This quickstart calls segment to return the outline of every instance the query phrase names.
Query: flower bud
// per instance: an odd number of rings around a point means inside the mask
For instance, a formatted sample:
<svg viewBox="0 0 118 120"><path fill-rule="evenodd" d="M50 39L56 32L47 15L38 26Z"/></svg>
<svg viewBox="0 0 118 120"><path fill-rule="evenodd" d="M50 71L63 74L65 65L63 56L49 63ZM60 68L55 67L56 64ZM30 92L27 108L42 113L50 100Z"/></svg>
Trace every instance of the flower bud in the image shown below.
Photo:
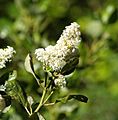
<svg viewBox="0 0 118 120"><path fill-rule="evenodd" d="M54 82L57 87L61 87L62 88L66 86L66 84L65 77L63 75L59 74L57 78L55 78Z"/></svg>

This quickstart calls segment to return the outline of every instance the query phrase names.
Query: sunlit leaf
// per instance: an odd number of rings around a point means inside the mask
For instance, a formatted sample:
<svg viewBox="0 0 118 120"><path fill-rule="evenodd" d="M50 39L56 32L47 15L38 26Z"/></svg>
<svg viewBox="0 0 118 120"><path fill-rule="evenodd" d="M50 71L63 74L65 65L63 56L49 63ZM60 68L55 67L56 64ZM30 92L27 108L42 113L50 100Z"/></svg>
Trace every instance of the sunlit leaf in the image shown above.
<svg viewBox="0 0 118 120"><path fill-rule="evenodd" d="M40 79L38 75L37 76L34 70L32 59L32 58L31 54L28 54L25 60L24 66L25 66L26 71L32 74L35 78L35 79L39 80Z"/></svg>
<svg viewBox="0 0 118 120"><path fill-rule="evenodd" d="M9 111L11 107L11 105L7 106L9 107L5 107L5 109L1 112L5 113Z"/></svg>
<svg viewBox="0 0 118 120"><path fill-rule="evenodd" d="M29 53L25 59L25 63L24 63L26 71L32 74L34 74L34 69L32 61L32 58L30 54Z"/></svg>
<svg viewBox="0 0 118 120"><path fill-rule="evenodd" d="M16 79L17 77L17 71L15 70L9 74L8 82L9 81L11 81Z"/></svg>
<svg viewBox="0 0 118 120"><path fill-rule="evenodd" d="M117 20L117 16L118 10L114 7L116 6L110 5L109 4L103 12L102 19L104 23L113 23Z"/></svg>

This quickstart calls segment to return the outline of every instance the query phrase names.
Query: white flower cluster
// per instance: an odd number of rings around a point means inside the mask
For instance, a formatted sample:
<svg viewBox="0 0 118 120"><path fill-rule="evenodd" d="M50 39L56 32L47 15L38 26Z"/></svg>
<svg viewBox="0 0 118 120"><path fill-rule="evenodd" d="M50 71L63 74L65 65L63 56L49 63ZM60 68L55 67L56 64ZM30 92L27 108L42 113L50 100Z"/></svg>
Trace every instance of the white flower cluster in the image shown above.
<svg viewBox="0 0 118 120"><path fill-rule="evenodd" d="M62 88L66 86L66 81L64 76L60 74L59 75L54 81L55 85L59 87L63 87Z"/></svg>
<svg viewBox="0 0 118 120"><path fill-rule="evenodd" d="M36 58L43 63L44 67L45 68L49 68L53 71L59 71L57 72L61 71L61 70L71 58L76 57L77 57L78 53L78 46L81 40L80 39L80 29L79 31L80 26L75 22L73 24L72 22L70 26L66 26L64 31L63 32L61 36L57 42L55 46L53 46L51 45L46 48L45 49L41 48L35 50Z"/></svg>
<svg viewBox="0 0 118 120"><path fill-rule="evenodd" d="M14 47L6 46L8 47L4 49L0 49L0 69L4 68L5 67L6 67L5 63L6 65L6 62L10 62L12 57L13 57L13 54L17 52L12 48Z"/></svg>

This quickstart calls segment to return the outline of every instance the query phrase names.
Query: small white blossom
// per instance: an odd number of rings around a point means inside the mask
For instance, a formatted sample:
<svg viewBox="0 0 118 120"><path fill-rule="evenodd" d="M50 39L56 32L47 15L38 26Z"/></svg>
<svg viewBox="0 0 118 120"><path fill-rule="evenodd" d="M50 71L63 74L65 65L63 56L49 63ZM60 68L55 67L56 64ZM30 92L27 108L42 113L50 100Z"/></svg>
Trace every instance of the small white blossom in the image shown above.
<svg viewBox="0 0 118 120"><path fill-rule="evenodd" d="M28 96L27 99L28 102L31 106L34 102L34 101L32 97L30 96Z"/></svg>
<svg viewBox="0 0 118 120"><path fill-rule="evenodd" d="M59 75L54 81L55 85L62 88L66 86L66 81L64 76L60 74Z"/></svg>
<svg viewBox="0 0 118 120"><path fill-rule="evenodd" d="M0 85L0 91L5 91L6 87L4 85Z"/></svg>
<svg viewBox="0 0 118 120"><path fill-rule="evenodd" d="M6 67L5 63L6 65L6 62L10 62L12 57L13 57L13 54L17 52L12 48L14 47L6 46L8 47L4 49L0 49L0 69L4 68L5 67Z"/></svg>
<svg viewBox="0 0 118 120"><path fill-rule="evenodd" d="M36 58L40 61L42 62L45 67L44 68L48 67L52 69L54 71L59 71L57 72L61 71L61 70L71 58L76 57L78 57L78 46L80 42L80 32L79 28L80 26L75 22L73 23L71 23L71 25L64 28L66 28L63 32L61 36L57 42L55 46L51 46L51 45L46 48L45 49L41 48L35 50Z"/></svg>

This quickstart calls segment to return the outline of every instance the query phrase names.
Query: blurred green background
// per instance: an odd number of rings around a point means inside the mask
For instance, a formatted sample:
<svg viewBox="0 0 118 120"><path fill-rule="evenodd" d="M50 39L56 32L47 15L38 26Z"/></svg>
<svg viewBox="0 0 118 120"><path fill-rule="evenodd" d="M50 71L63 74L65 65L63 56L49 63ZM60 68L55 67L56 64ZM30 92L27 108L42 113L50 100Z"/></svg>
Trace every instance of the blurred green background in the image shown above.
<svg viewBox="0 0 118 120"><path fill-rule="evenodd" d="M14 58L12 65L12 69L16 69L18 72L18 80L25 89L26 93L31 96L38 101L37 93L38 95L38 87L34 79L30 74L25 71L24 66L24 62L26 55L30 52L34 52L36 48L48 46L50 44L54 45L60 36L64 27L75 21L81 26L81 33L82 41L80 45L80 62L73 74L67 78L67 88L58 91L51 99L55 99L56 96L62 96L69 92L82 94L87 96L89 100L87 104L72 100L65 104L58 103L54 106L46 108L43 108L42 113L45 116L46 120L118 120L118 0L0 0L0 47L2 48L8 45L13 46L17 53ZM12 103L12 106L9 112L5 114L1 120L27 120L25 111L21 105L17 103ZM39 67L38 62L34 60L36 70L39 75L43 75ZM8 71L11 67L9 65L7 68L0 70L0 75L4 72Z"/></svg>

